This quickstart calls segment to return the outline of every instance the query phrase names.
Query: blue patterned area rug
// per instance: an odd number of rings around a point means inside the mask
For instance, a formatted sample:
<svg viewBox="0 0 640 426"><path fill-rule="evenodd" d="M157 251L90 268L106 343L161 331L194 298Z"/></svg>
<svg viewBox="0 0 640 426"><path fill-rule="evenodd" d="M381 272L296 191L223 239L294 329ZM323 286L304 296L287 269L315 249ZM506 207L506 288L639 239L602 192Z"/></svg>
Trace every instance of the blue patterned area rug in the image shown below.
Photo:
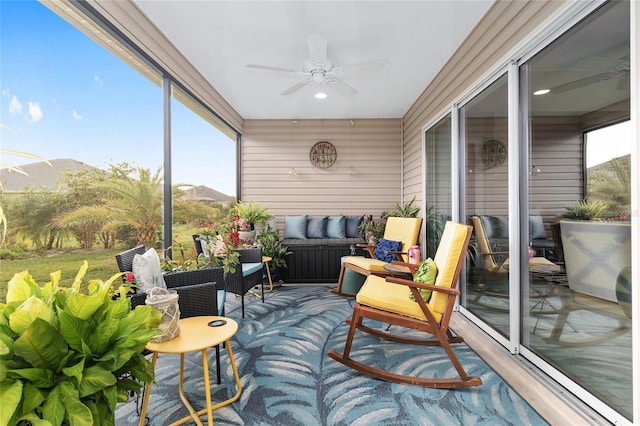
<svg viewBox="0 0 640 426"><path fill-rule="evenodd" d="M415 386L395 384L371 378L348 368L327 356L327 351L333 347L342 353L348 328L345 319L351 315L353 301L330 293L327 286L280 287L268 294L264 304L255 296L245 298L246 319L241 319L239 298L227 295L227 316L238 321L239 331L231 341L242 384L242 393L238 401L213 412L216 425L529 425L544 425L548 423L464 343L453 345L455 352L468 374L481 377L483 386L456 390L427 389ZM421 347L384 341L357 330L351 357L378 367L388 366L397 372L415 372L420 375L440 377L458 377L441 347ZM156 381L151 393L148 411L149 425L164 425L188 415L178 396L179 356L160 354L156 367ZM185 356L185 394L197 411L205 407L202 365L199 352ZM209 349L213 403L229 398L236 392L233 376L226 350L222 349L222 385L215 386L215 350ZM119 405L116 414L116 425L137 424L136 400ZM200 418L206 422L206 415Z"/></svg>

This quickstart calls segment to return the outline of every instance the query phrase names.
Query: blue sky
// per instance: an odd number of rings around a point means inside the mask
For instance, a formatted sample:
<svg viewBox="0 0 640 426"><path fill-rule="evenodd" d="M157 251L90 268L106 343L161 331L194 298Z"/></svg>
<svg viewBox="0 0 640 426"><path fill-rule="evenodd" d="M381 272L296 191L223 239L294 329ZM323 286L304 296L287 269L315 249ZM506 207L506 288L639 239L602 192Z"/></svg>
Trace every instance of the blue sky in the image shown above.
<svg viewBox="0 0 640 426"><path fill-rule="evenodd" d="M0 0L0 135L2 149L22 151L48 159L71 158L104 169L110 164L125 162L155 171L162 163L162 90L41 4L33 0L12 1ZM173 101L173 183L186 183L209 186L226 194L235 195L235 143L179 103ZM226 161L219 162L216 173L208 173L192 164L208 146ZM2 162L17 165L33 161L18 157L5 157ZM222 164L229 169L220 171Z"/></svg>

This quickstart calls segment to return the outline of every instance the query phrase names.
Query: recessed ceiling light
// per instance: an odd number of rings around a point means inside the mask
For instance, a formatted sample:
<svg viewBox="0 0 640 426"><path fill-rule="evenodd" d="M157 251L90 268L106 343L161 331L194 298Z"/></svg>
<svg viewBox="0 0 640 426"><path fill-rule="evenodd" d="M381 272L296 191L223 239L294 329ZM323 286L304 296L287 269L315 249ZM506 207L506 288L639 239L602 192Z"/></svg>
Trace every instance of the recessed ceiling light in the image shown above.
<svg viewBox="0 0 640 426"><path fill-rule="evenodd" d="M314 95L314 97L317 99L323 99L327 98L327 94L323 92L319 92Z"/></svg>
<svg viewBox="0 0 640 426"><path fill-rule="evenodd" d="M534 92L533 91L533 95L538 96L548 94L550 91L550 89L541 89Z"/></svg>

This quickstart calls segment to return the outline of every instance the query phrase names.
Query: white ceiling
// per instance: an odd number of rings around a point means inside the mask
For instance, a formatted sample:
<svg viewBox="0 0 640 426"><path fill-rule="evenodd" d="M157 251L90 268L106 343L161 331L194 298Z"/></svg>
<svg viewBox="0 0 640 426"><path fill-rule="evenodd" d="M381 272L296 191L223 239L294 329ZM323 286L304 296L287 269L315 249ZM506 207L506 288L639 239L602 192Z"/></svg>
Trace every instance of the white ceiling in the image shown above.
<svg viewBox="0 0 640 426"><path fill-rule="evenodd" d="M365 1L179 1L133 0L141 9L244 119L311 118L397 118L403 116L490 6L492 0ZM335 66L343 67L372 60L387 59L389 65L378 71L345 72L343 81L359 91L355 96L347 97L327 87L328 99L318 100L313 97L320 84L312 83L287 97L280 94L301 80L303 76L246 68L247 63L299 70L308 58L307 38L310 33L326 37L328 46L327 56Z"/></svg>

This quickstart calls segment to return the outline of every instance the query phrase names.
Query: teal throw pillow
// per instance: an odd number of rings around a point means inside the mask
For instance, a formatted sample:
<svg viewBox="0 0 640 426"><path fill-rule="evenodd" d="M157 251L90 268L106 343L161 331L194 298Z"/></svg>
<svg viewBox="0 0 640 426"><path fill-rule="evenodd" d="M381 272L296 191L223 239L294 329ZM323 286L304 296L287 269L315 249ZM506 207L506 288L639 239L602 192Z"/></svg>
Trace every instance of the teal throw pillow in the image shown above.
<svg viewBox="0 0 640 426"><path fill-rule="evenodd" d="M303 215L299 216L285 216L285 233L284 238L297 239L306 239L307 223L307 215Z"/></svg>
<svg viewBox="0 0 640 426"><path fill-rule="evenodd" d="M341 238L339 239L345 238L346 234L345 233L345 225L346 221L344 216L329 216L327 223L327 228L326 232L328 238Z"/></svg>
<svg viewBox="0 0 640 426"><path fill-rule="evenodd" d="M435 284L437 273L437 264L430 258L426 258L428 259L424 260L414 274L413 281L432 285ZM432 292L431 290L423 289L417 289L421 296L424 301L428 302L431 296ZM415 301L413 294L410 294L410 298Z"/></svg>

